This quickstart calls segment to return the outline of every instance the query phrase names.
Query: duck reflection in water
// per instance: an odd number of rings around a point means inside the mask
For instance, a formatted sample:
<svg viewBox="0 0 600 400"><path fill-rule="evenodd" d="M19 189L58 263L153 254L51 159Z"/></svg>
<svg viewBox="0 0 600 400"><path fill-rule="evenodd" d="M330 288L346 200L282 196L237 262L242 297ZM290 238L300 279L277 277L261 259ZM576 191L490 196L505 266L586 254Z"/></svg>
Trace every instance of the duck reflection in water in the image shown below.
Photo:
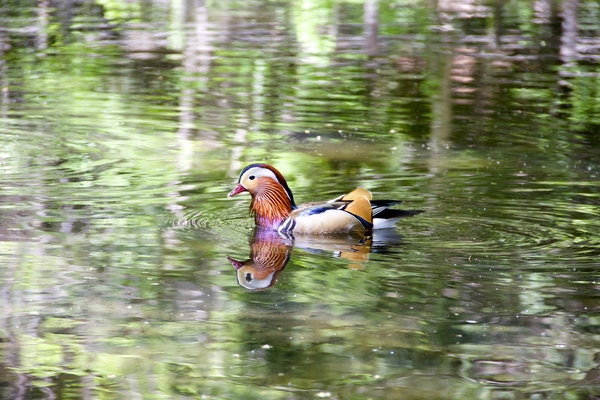
<svg viewBox="0 0 600 400"><path fill-rule="evenodd" d="M333 257L341 258L349 261L348 268L355 269L362 269L364 264L368 259L373 247L380 250L390 243L397 243L401 241L401 236L391 229L384 232L378 232L373 236L347 235L334 237L320 236L301 236L294 238L290 236L284 236L272 230L261 227L256 227L253 236L250 241L250 254L248 260L240 261L228 256L227 259L235 269L238 284L246 289L254 291L266 290L274 286L278 276L286 266L290 259L294 247L313 253L331 253Z"/></svg>
<svg viewBox="0 0 600 400"><path fill-rule="evenodd" d="M228 256L227 260L232 264L236 271L237 280L239 285L250 290L264 290L272 287L275 283L278 275L285 267L290 259L292 247L292 242L280 236L275 231L257 227L252 238L249 259L242 261L236 260Z"/></svg>

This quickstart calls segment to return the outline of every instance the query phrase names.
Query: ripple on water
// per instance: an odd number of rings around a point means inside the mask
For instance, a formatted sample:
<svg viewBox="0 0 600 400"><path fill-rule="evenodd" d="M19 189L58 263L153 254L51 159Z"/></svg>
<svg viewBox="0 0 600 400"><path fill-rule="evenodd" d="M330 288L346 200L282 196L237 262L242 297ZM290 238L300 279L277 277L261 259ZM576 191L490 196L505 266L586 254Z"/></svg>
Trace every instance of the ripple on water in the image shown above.
<svg viewBox="0 0 600 400"><path fill-rule="evenodd" d="M552 263L564 264L575 260L579 264L595 263L600 253L600 228L598 207L590 205L580 205L557 201L551 204L530 200L514 200L507 204L488 201L484 204L468 203L468 208L454 203L448 204L445 214L438 218L436 210L429 210L427 215L434 223L419 233L419 226L413 227L417 239L422 234L430 246L438 247L454 254L460 253L471 258L479 257L502 263L503 259L512 263L517 258L527 265L536 266ZM417 225L422 225L423 221L416 221Z"/></svg>
<svg viewBox="0 0 600 400"><path fill-rule="evenodd" d="M234 212L229 209L219 209L214 208L201 210L192 209L162 214L159 226L164 230L172 230L176 232L178 236L183 238L207 240L218 243L228 247L235 243L246 242L254 229L254 223L244 208L244 213Z"/></svg>

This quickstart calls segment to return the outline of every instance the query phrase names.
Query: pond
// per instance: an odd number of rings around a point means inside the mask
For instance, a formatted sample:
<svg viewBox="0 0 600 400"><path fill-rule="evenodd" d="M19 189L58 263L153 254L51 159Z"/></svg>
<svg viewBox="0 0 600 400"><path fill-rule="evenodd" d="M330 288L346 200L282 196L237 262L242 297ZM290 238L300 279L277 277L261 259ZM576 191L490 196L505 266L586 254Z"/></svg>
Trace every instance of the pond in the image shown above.
<svg viewBox="0 0 600 400"><path fill-rule="evenodd" d="M2 185L0 193L0 394L5 399L222 399L592 399L600 396L600 12L597 1L439 1L374 0L356 1L50 0L5 1L0 18L0 122ZM361 185L377 199L402 199L399 209L425 211L371 235L285 237L255 229L247 194L227 198L244 166L255 162L273 164L286 178L297 203L332 199Z"/></svg>

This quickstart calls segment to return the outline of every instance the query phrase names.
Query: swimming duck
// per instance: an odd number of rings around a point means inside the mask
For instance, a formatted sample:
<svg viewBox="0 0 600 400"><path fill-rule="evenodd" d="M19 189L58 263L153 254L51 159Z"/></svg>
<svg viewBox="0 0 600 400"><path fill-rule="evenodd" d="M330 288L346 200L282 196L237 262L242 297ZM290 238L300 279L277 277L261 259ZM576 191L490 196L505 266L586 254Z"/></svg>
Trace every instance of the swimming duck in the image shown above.
<svg viewBox="0 0 600 400"><path fill-rule="evenodd" d="M393 200L383 200L373 201L371 192L366 189L359 187L349 193L326 202L307 203L296 206L291 190L282 174L270 164L256 163L247 166L241 171L237 185L227 196L231 197L244 192L249 192L252 198L250 205L250 210L254 215L256 225L272 229L284 234L300 233L305 234L337 234L355 232L365 233L375 229L391 228L401 218L410 216L423 212L422 210L393 210L388 207L402 202Z"/></svg>

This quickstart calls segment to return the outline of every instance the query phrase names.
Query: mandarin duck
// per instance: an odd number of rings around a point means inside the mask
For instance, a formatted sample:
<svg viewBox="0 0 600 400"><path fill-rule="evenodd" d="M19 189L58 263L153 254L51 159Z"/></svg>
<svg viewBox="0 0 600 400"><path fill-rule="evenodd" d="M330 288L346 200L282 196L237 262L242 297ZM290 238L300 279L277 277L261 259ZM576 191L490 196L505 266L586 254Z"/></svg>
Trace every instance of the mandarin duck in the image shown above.
<svg viewBox="0 0 600 400"><path fill-rule="evenodd" d="M271 165L259 163L247 165L241 172L237 184L227 197L231 197L244 192L249 192L251 196L250 211L254 216L256 225L275 230L282 234L289 235L293 233L312 234L338 234L356 232L369 232L373 229L392 228L399 219L421 213L423 210L396 210L387 208L402 202L393 200L383 200L373 201L371 192L366 189L359 187L349 193L325 202L306 203L296 206L293 195L285 179L279 171Z"/></svg>

